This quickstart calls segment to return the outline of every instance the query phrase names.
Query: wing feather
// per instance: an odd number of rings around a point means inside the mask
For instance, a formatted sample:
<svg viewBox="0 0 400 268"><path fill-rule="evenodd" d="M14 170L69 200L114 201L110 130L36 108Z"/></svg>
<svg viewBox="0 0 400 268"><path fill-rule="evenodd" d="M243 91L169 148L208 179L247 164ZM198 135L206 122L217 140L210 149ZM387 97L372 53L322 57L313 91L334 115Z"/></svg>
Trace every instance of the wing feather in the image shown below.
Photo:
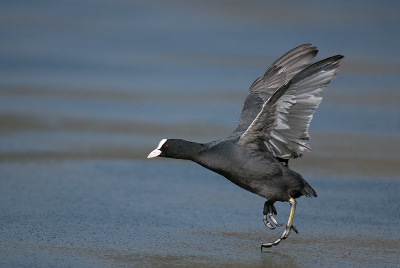
<svg viewBox="0 0 400 268"><path fill-rule="evenodd" d="M263 75L256 79L251 86L243 106L242 111L235 130L232 136L239 136L243 134L256 117L262 108L263 105L275 91L294 77L298 73L305 68L318 52L317 47L310 47L310 44L305 44L292 49L274 62Z"/></svg>
<svg viewBox="0 0 400 268"><path fill-rule="evenodd" d="M302 152L311 150L308 141L310 138L308 131L309 126L316 108L318 107L322 100L322 94L325 90L330 82L336 77L339 67L339 63L343 56L338 55L322 60L311 65L296 74L292 79L281 86L265 101L259 113L239 139L239 144L244 145L248 145L253 149L261 138L267 148L274 156L285 159L294 158L301 156ZM281 58L281 62L291 62L287 59L292 55L285 55Z"/></svg>

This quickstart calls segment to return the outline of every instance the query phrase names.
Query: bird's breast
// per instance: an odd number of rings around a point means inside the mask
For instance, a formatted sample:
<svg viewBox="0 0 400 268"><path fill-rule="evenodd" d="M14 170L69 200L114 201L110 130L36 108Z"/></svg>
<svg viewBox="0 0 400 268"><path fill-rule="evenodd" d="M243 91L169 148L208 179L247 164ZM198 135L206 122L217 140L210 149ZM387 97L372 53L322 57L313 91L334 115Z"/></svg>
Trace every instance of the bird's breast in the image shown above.
<svg viewBox="0 0 400 268"><path fill-rule="evenodd" d="M217 154L212 151L207 152L201 157L198 158L196 162L205 167L225 177L229 180L243 188L252 192L256 192L255 188L259 188L260 184L266 184L270 179L278 177L282 172L279 164L269 160L262 152L257 152L246 150L241 147L233 147L221 154L219 149Z"/></svg>

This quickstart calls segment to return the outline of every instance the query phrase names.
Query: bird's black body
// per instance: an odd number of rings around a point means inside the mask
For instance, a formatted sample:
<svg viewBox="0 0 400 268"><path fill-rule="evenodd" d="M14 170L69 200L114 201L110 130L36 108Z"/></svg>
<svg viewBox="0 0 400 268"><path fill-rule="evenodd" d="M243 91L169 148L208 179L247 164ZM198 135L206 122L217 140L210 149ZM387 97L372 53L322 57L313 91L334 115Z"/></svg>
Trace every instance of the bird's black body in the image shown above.
<svg viewBox="0 0 400 268"><path fill-rule="evenodd" d="M244 189L273 201L289 201L290 197L297 198L303 195L310 196L316 196L315 192L307 182L303 179L301 175L290 169L274 157L267 149L258 151L247 150L247 146L238 145L239 137L215 141L210 143L202 144L187 141L178 139L169 139L166 144L168 145L159 156L180 159L191 160L225 177L232 182Z"/></svg>
<svg viewBox="0 0 400 268"><path fill-rule="evenodd" d="M246 190L266 198L263 212L265 225L271 229L275 228L268 220L267 215L275 225L280 226L274 217L276 210L273 204L277 201L289 202L291 207L289 219L284 232L280 238L274 242L262 244L262 248L276 245L283 239L287 238L291 229L297 232L292 222L296 204L295 199L303 195L317 197L316 192L300 175L288 167L288 159L300 157L303 151L310 151L308 128L314 112L322 100L322 94L328 85L336 76L339 66L339 61L344 57L340 55L331 57L309 65L308 63L317 53L316 48L306 44L298 47L288 52L272 64L268 70L252 84L245 100L239 120L235 130L228 138L202 144L178 139L165 139L160 142L158 147L150 153L149 158L159 156L193 161L225 177L232 182Z"/></svg>

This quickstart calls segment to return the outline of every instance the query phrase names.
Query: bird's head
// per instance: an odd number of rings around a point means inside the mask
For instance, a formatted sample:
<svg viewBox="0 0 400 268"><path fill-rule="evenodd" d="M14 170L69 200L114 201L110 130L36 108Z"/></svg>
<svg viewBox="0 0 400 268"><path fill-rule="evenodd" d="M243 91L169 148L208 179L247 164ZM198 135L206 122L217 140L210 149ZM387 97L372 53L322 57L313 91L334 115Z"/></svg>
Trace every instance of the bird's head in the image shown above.
<svg viewBox="0 0 400 268"><path fill-rule="evenodd" d="M187 141L180 139L162 139L159 143L156 149L151 152L146 158L153 158L158 156L163 157L179 159L193 160L197 155L206 147L202 144Z"/></svg>
<svg viewBox="0 0 400 268"><path fill-rule="evenodd" d="M159 143L156 149L151 152L147 157L148 158L153 158L159 156L159 157L176 158L180 158L187 159L186 153L188 149L190 149L191 148L187 146L188 144L189 143L185 141L180 139L162 139Z"/></svg>
<svg viewBox="0 0 400 268"><path fill-rule="evenodd" d="M158 156L162 157L166 157L167 152L168 150L169 144L166 142L169 140L165 139L162 139L159 143L156 149L155 149L146 157L149 158L153 158Z"/></svg>

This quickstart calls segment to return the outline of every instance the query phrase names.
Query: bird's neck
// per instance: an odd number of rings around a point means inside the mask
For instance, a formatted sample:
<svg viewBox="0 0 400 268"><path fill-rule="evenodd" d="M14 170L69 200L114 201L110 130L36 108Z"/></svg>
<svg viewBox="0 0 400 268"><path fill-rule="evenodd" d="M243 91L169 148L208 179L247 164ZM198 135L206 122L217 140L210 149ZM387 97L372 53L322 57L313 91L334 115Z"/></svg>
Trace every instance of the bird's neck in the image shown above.
<svg viewBox="0 0 400 268"><path fill-rule="evenodd" d="M169 157L171 158L189 160L196 161L197 157L199 156L201 152L207 149L207 145L202 143L198 143L184 140L179 140L179 146L175 147L173 152Z"/></svg>

